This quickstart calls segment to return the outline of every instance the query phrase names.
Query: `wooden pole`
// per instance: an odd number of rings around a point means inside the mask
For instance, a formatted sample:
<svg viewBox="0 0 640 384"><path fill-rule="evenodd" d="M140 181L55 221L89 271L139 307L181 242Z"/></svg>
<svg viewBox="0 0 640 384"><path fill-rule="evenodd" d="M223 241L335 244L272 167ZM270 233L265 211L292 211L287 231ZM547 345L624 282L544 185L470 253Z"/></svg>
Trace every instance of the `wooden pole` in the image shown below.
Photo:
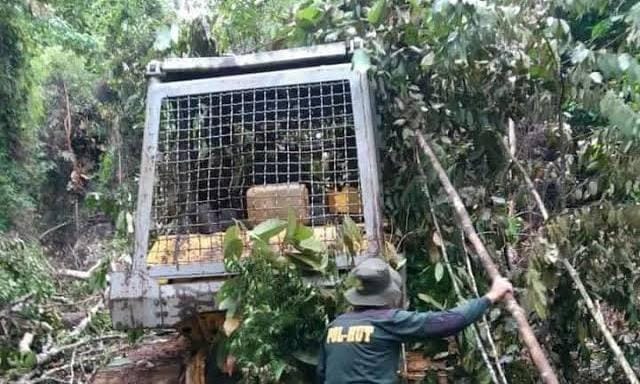
<svg viewBox="0 0 640 384"><path fill-rule="evenodd" d="M493 280L502 276L474 228L468 213L459 195L450 181L445 171L422 133L417 131L418 144L429 160L447 194L448 198L454 209L457 218L468 240L473 247L489 277ZM517 322L520 335L529 352L534 363L537 368L544 383L549 384L558 384L559 382L554 372L527 319L524 311L512 295L508 295L505 301L506 307Z"/></svg>

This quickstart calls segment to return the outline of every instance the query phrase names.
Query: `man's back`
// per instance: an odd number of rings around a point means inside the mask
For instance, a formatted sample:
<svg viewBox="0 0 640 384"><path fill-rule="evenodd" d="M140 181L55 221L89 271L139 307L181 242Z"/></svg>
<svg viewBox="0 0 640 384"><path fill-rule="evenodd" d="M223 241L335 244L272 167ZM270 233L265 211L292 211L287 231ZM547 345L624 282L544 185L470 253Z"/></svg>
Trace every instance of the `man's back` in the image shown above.
<svg viewBox="0 0 640 384"><path fill-rule="evenodd" d="M385 309L373 309L364 311L346 313L335 319L328 328L324 345L324 353L325 365L331 368L324 375L324 383L375 383L386 384L395 383L400 343L398 339L379 326L379 324L390 320L397 310Z"/></svg>
<svg viewBox="0 0 640 384"><path fill-rule="evenodd" d="M393 309L369 309L350 312L337 317L328 327L319 363L318 374L321 384L392 384L398 381L397 371L398 367L400 343L432 337L444 337L455 334L479 318L491 304L487 298L473 299L461 306L449 311L435 312L416 312Z"/></svg>
<svg viewBox="0 0 640 384"><path fill-rule="evenodd" d="M323 342L317 369L318 383L323 384L393 384L398 381L399 351L401 343L433 337L446 337L457 333L482 316L492 303L503 297L508 292L512 292L512 285L502 278L495 279L489 293L482 298L470 300L466 304L448 311L434 312L416 312L394 309L400 306L402 297L401 290L402 280L399 274L385 262L378 258L368 258L355 267L351 274L360 283L344 292L345 298L355 310L337 317L329 326Z"/></svg>

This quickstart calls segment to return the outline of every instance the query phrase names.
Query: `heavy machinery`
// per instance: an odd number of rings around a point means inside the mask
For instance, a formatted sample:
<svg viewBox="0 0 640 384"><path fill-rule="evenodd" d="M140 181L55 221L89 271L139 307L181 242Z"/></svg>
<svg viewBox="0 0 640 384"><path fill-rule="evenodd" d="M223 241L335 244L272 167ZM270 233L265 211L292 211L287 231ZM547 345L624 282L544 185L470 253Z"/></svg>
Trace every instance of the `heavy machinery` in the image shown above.
<svg viewBox="0 0 640 384"><path fill-rule="evenodd" d="M383 242L380 186L376 148L372 96L366 73L354 69L350 61L356 45L351 42L246 55L203 58L175 58L149 63L146 119L135 224L135 249L130 267L111 273L110 306L113 325L119 329L144 328L176 328L198 315L218 312L215 294L229 275L225 270L222 255L222 242L225 229L237 219L249 228L265 219L285 216L293 210L299 219L312 228L316 237L331 247L337 242L337 227L346 214L363 228L367 246L359 258L378 253ZM347 257L334 251L337 267L349 268Z"/></svg>

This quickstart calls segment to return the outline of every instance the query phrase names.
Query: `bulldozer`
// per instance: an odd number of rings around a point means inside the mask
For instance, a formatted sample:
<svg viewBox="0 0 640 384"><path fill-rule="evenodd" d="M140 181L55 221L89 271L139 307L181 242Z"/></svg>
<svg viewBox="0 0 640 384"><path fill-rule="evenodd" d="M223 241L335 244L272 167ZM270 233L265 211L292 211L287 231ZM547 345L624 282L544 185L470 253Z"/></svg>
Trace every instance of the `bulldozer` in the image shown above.
<svg viewBox="0 0 640 384"><path fill-rule="evenodd" d="M112 323L115 329L175 329L197 341L205 340L220 329L224 316L214 295L231 275L224 269L223 242L226 228L238 222L249 228L271 218L285 218L293 212L297 219L309 226L316 236L331 249L338 270L347 271L354 262L338 249L338 227L347 215L362 229L366 245L355 261L378 254L383 245L383 223L375 128L376 123L371 85L366 73L353 66L351 59L359 42L349 41L314 46L234 56L186 58L170 58L149 63L147 69L148 86L145 123L135 222L135 245L130 265L111 273L109 305ZM203 369L193 368L202 364L200 359L188 365L192 382L202 382ZM270 244L276 248L283 238L275 237Z"/></svg>

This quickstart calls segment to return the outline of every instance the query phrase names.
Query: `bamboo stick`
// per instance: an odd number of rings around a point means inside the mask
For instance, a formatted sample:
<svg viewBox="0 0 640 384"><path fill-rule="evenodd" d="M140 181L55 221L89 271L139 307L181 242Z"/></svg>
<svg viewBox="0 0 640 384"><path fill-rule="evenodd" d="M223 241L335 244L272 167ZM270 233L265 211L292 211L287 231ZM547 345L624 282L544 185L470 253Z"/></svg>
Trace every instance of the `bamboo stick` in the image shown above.
<svg viewBox="0 0 640 384"><path fill-rule="evenodd" d="M441 164L422 133L417 131L418 144L429 160L447 194L448 198L454 209L456 215L468 240L473 247L489 277L493 280L502 276L474 228L468 213L459 195L453 186ZM517 322L520 335L528 349L531 357L540 374L542 381L547 384L558 384L559 382L555 373L552 368L527 319L524 311L512 295L507 295L505 302L506 307Z"/></svg>

